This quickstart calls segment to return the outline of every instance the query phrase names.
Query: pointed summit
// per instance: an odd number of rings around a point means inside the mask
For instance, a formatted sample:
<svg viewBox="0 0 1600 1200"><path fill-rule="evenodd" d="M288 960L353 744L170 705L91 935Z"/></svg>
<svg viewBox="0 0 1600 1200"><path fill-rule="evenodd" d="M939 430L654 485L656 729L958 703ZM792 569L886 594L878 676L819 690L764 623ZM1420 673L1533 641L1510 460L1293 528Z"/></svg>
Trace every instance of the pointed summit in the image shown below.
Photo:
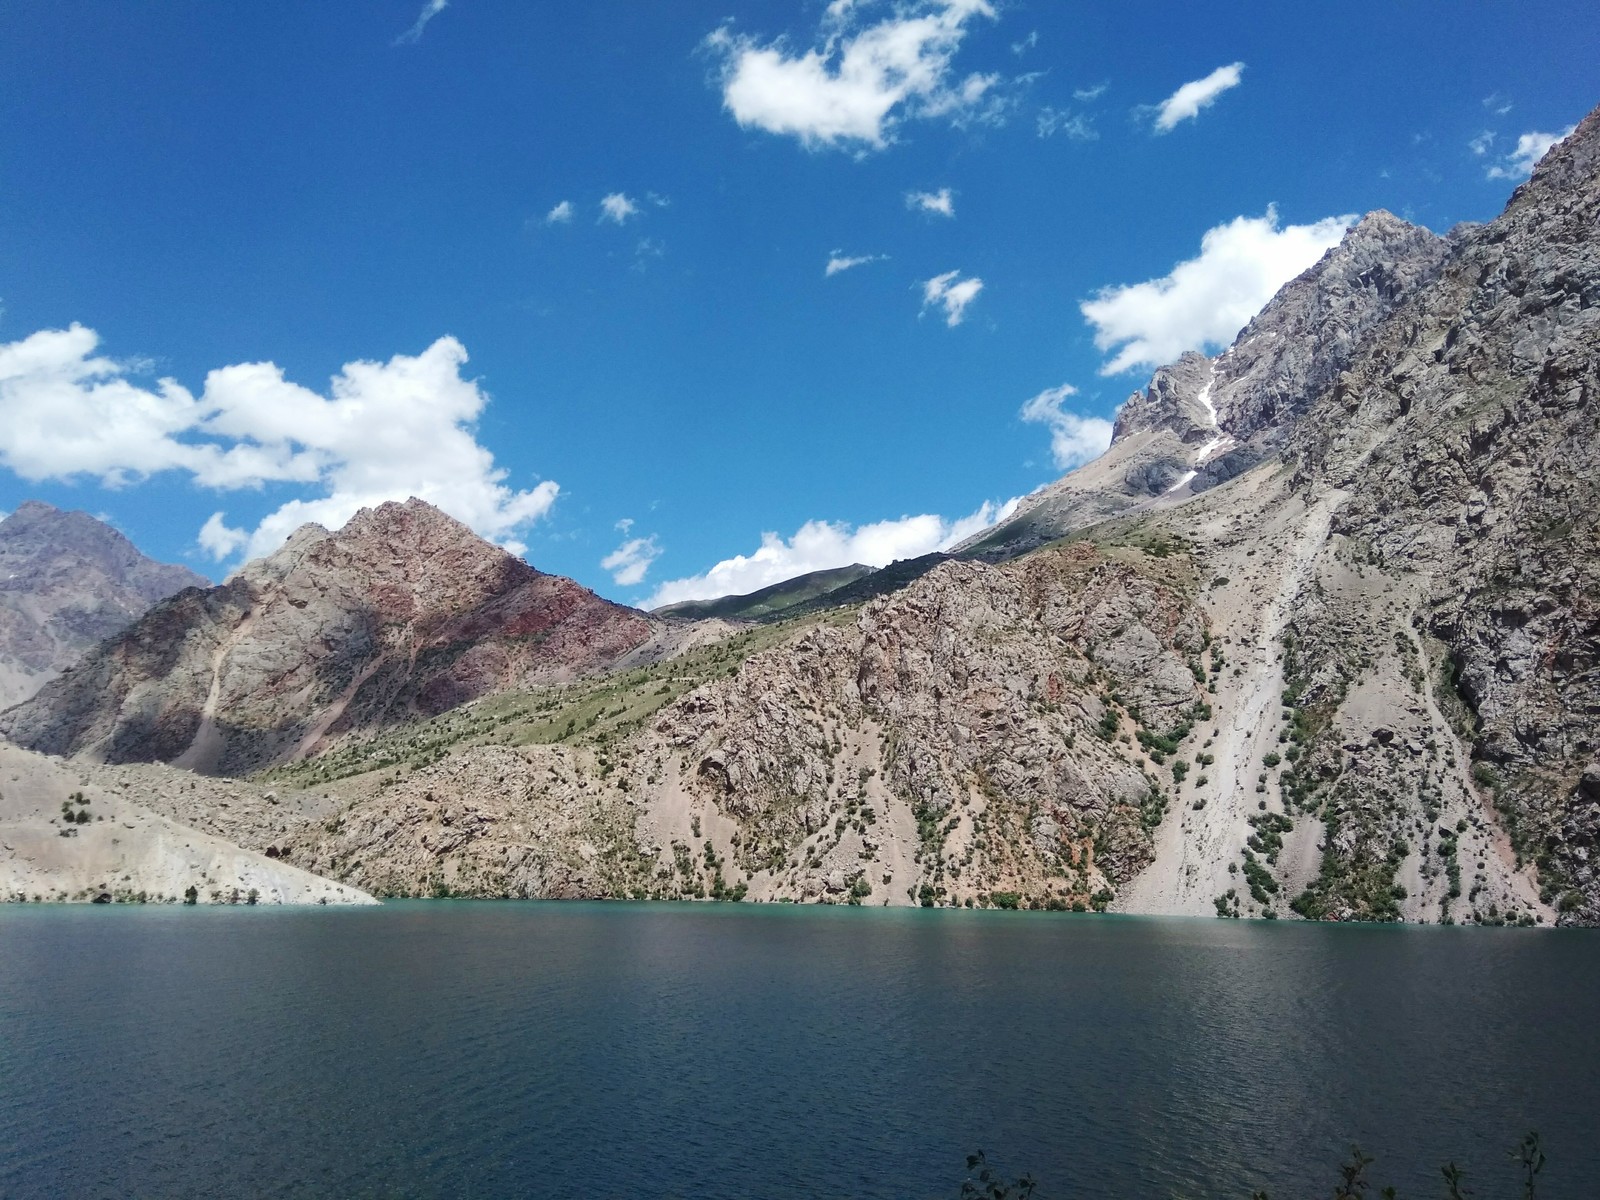
<svg viewBox="0 0 1600 1200"><path fill-rule="evenodd" d="M0 718L0 731L29 748L114 762L167 761L205 773L243 774L306 754L345 732L435 714L494 691L535 682L570 679L603 668L651 638L656 625L643 614L604 600L569 579L542 574L424 501L413 499L362 510L337 532L305 525L278 552L249 564L220 588L187 592L159 606L26 704Z"/></svg>
<svg viewBox="0 0 1600 1200"><path fill-rule="evenodd" d="M1350 361L1361 339L1406 297L1436 278L1451 248L1448 240L1380 209L1366 215L1314 265L1284 286L1217 359L1218 380L1212 395L1220 425L1241 443L1265 434L1272 445L1280 444L1289 427Z"/></svg>
<svg viewBox="0 0 1600 1200"><path fill-rule="evenodd" d="M1027 497L1010 519L957 547L955 552L993 559L1009 558L1088 525L1168 497L1179 499L1221 483L1278 452L1298 419L1347 366L1364 337L1410 295L1436 278L1452 243L1380 209L1368 214L1314 265L1285 285L1215 360L1193 350L1155 371L1147 388L1130 396L1118 413L1111 447L1105 455Z"/></svg>

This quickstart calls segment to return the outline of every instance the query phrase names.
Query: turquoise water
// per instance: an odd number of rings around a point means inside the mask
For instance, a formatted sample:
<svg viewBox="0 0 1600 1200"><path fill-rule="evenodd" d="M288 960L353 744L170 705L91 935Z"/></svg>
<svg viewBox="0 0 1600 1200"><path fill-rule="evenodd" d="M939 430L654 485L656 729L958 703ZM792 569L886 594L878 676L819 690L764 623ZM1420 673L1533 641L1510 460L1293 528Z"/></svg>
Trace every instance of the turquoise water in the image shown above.
<svg viewBox="0 0 1600 1200"><path fill-rule="evenodd" d="M749 906L440 902L351 911L0 906L0 1197L927 1197L956 1195L968 1150L1040 1179L1042 1197L1326 1196L1350 1140L1378 1156L1374 1176L1414 1196L1440 1196L1438 1163L1463 1161L1482 1196L1514 1195L1506 1149L1536 1127L1551 1158L1541 1197L1588 1196L1600 1171L1600 933L1320 926L1016 913Z"/></svg>

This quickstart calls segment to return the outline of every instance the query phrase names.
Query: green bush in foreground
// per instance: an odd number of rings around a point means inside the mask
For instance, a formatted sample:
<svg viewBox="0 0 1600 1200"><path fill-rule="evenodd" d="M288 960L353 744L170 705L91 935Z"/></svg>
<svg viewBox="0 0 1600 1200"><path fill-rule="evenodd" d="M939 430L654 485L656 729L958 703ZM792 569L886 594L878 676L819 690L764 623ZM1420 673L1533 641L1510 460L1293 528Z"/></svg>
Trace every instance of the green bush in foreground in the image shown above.
<svg viewBox="0 0 1600 1200"><path fill-rule="evenodd" d="M967 1175L959 1193L960 1200L1027 1200L1034 1196L1040 1184L1030 1175L1024 1175L1014 1180L1008 1179L989 1165L982 1150L966 1158ZM1368 1169L1375 1160L1353 1144L1348 1160L1338 1168L1338 1177L1331 1200L1398 1200L1398 1193L1394 1187L1377 1188L1368 1178ZM1509 1155L1514 1165L1520 1200L1537 1200L1537 1179L1546 1162L1537 1131L1530 1131ZM1441 1195L1447 1200L1490 1200L1493 1194L1467 1190L1466 1172L1451 1162L1439 1169L1445 1189ZM1268 1191L1251 1192L1250 1200L1271 1200Z"/></svg>

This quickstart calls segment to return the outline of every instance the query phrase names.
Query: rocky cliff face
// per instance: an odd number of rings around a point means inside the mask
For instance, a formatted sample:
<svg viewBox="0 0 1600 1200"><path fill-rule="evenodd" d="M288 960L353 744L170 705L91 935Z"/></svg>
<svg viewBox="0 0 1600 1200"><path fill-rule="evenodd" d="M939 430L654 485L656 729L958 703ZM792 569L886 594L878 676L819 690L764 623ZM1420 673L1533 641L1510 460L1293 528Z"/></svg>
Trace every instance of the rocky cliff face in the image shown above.
<svg viewBox="0 0 1600 1200"><path fill-rule="evenodd" d="M1419 280L1358 340L1343 367L1307 404L1287 407L1260 391L1222 391L1221 417L1243 435L1261 415L1283 410L1292 419L1271 434L1284 456L1151 521L1191 542L1215 583L1207 603L1222 641L1248 650L1241 680L1222 680L1217 705L1223 743L1235 747L1222 805L1158 837L1157 866L1126 893L1134 907L1181 912L1200 899L1170 868L1188 854L1221 908L1258 914L1290 900L1309 917L1591 923L1600 920L1600 882L1593 859L1600 846L1600 631L1597 627L1597 361L1600 357L1600 119L1593 115L1549 155L1494 223L1454 234L1436 265L1423 265L1419 246L1407 259ZM1205 865L1242 840L1238 887ZM1253 772L1262 810L1249 814L1247 784ZM1240 341L1262 333L1258 319Z"/></svg>
<svg viewBox="0 0 1600 1200"><path fill-rule="evenodd" d="M1600 921L1600 576L1600 174L1600 115L1591 115L1543 161L1497 221L1465 234L1435 283L1404 302L1292 435L1290 458L1304 487L1330 486L1347 491L1334 528L1378 565L1419 581L1415 631L1438 646L1443 665L1435 686L1458 711L1478 793L1509 833L1519 861L1536 864L1543 898L1573 920Z"/></svg>
<svg viewBox="0 0 1600 1200"><path fill-rule="evenodd" d="M0 522L0 710L27 698L99 642L125 628L157 601L189 587L209 587L209 581L184 567L158 563L142 555L121 533L85 513L63 511L29 500Z"/></svg>
<svg viewBox="0 0 1600 1200"><path fill-rule="evenodd" d="M634 735L591 745L470 748L361 796L338 821L308 828L294 843L296 862L379 891L554 895L633 894L667 897L730 894L765 899L962 903L997 894L1102 908L1150 859L1167 789L1144 741L1188 728L1207 707L1197 676L1207 630L1182 563L1131 550L1112 556L1079 545L1003 567L947 562L894 596L868 604L850 625L819 623L666 706Z"/></svg>
<svg viewBox="0 0 1600 1200"><path fill-rule="evenodd" d="M603 667L647 642L655 628L644 615L600 599L572 581L539 573L419 500L362 511L336 534L308 525L273 556L250 565L220 588L187 591L161 604L23 705L0 717L0 732L27 748L112 762L165 761L206 773L240 774L308 753L339 733L442 712L474 697L516 684L568 678Z"/></svg>
<svg viewBox="0 0 1600 1200"><path fill-rule="evenodd" d="M1118 412L1112 445L1104 456L1028 497L1010 519L956 550L998 561L1108 518L1155 509L1185 500L1275 455L1298 419L1356 355L1364 339L1402 300L1432 282L1452 243L1380 210L1367 215L1312 267L1286 285L1215 360L1193 351L1155 372L1147 388L1130 396Z"/></svg>
<svg viewBox="0 0 1600 1200"><path fill-rule="evenodd" d="M1365 336L1403 302L1433 282L1450 251L1451 241L1380 210L1368 214L1311 268L1285 286L1217 359L1212 398L1218 425L1241 444L1264 434L1280 443L1314 401L1356 357Z"/></svg>

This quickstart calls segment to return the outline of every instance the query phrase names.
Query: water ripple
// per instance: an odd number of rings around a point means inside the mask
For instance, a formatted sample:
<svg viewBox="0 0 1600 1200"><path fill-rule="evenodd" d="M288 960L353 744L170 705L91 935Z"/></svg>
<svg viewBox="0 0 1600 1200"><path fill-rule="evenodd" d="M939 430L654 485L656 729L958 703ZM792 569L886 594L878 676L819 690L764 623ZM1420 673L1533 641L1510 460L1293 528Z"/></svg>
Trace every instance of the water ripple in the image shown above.
<svg viewBox="0 0 1600 1200"><path fill-rule="evenodd" d="M461 1197L494 1196L892 1197L954 1195L969 1149L1044 1180L1044 1196L1170 1196L1322 1193L1351 1139L1378 1153L1381 1179L1425 1194L1448 1157L1503 1173L1505 1147L1536 1126L1552 1156L1546 1195L1572 1194L1600 1168L1590 1123L1600 1107L1600 1048L1595 1037L1600 938L1580 933L1349 928L988 913L691 906L448 903L341 912L8 908L0 910L0 1194L9 1197Z"/></svg>

